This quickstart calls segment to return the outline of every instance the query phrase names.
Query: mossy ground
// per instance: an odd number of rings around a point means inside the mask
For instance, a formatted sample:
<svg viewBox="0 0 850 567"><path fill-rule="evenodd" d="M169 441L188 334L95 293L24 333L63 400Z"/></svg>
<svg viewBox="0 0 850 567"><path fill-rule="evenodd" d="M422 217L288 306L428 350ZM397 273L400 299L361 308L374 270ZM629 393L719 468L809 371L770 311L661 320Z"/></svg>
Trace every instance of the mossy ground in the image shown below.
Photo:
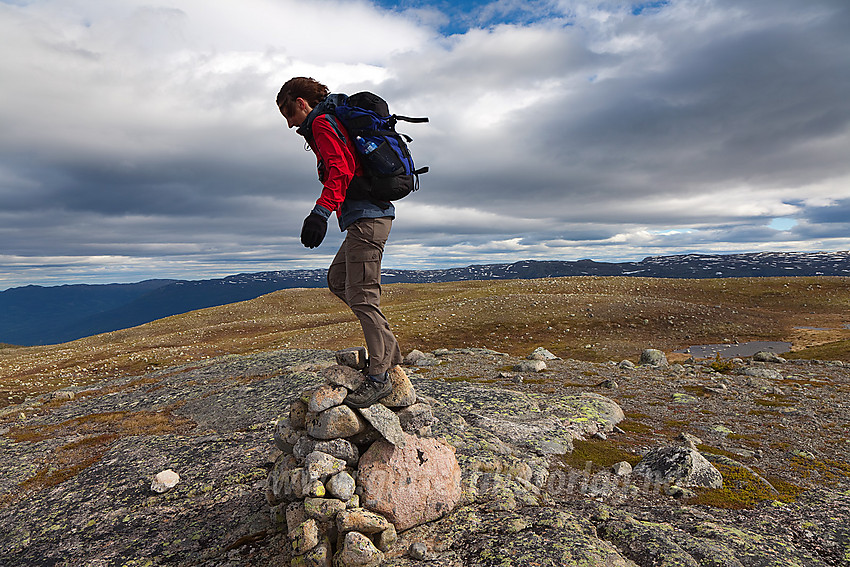
<svg viewBox="0 0 850 567"><path fill-rule="evenodd" d="M636 465L641 459L640 455L623 449L617 446L616 442L595 439L581 440L577 439L573 443L573 451L562 458L564 463L571 468L581 470L585 468L587 463L592 463L594 470L606 470L615 464L623 461L628 462L632 465Z"/></svg>
<svg viewBox="0 0 850 567"><path fill-rule="evenodd" d="M827 486L834 486L840 481L846 481L850 476L850 463L827 458L810 458L797 455L791 455L789 459L789 467L806 480L813 480L822 485Z"/></svg>
<svg viewBox="0 0 850 567"><path fill-rule="evenodd" d="M702 488L695 489L697 496L687 501L689 504L706 505L715 507L737 509L752 508L765 501L792 502L803 489L779 478L765 479L775 488L775 492L748 469L743 467L718 463L713 464L719 470L723 477L723 485L720 489Z"/></svg>

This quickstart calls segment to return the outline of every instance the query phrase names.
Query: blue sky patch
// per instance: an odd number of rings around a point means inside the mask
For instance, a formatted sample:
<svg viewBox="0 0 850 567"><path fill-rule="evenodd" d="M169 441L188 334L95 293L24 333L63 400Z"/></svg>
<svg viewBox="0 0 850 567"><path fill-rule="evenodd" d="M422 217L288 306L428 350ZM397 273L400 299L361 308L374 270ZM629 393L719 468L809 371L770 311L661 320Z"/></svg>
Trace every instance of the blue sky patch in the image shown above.
<svg viewBox="0 0 850 567"><path fill-rule="evenodd" d="M552 3L546 0L535 0L518 3L503 3L484 0L437 1L429 0L404 0L397 2L386 0L375 0L376 5L389 10L402 11L409 9L432 9L440 11L448 18L448 22L439 28L445 35L462 34L472 28L486 28L502 24L525 25L563 15L552 10Z"/></svg>
<svg viewBox="0 0 850 567"><path fill-rule="evenodd" d="M632 15L640 15L646 12L656 12L669 4L669 0L660 0L662 1L649 2L645 2L639 3L634 5L632 9Z"/></svg>

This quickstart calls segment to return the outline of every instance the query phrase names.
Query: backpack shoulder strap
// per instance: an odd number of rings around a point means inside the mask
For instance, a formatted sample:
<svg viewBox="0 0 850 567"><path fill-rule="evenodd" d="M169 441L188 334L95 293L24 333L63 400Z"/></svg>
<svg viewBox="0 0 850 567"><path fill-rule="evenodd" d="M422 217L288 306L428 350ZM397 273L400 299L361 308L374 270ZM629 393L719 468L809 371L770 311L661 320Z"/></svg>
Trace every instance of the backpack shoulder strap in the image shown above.
<svg viewBox="0 0 850 567"><path fill-rule="evenodd" d="M397 120L413 123L429 123L429 118L425 117L418 117L416 118L412 117L408 117L394 114L393 117Z"/></svg>
<svg viewBox="0 0 850 567"><path fill-rule="evenodd" d="M328 113L323 115L327 120L343 143L347 144L347 137L345 133L345 129L339 123L336 117L332 113Z"/></svg>

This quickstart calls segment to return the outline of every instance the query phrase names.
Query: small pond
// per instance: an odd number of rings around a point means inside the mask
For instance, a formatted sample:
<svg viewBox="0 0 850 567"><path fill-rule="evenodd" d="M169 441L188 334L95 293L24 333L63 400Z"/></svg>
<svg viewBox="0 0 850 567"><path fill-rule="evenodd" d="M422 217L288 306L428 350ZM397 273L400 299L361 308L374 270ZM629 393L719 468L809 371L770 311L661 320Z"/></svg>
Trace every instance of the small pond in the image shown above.
<svg viewBox="0 0 850 567"><path fill-rule="evenodd" d="M714 358L718 355L722 358L749 357L760 351L764 351L779 354L787 352L791 350L791 342L767 341L752 341L752 342L717 344L701 345L691 346L685 349L680 349L673 352L680 353L689 354L697 359L702 358Z"/></svg>

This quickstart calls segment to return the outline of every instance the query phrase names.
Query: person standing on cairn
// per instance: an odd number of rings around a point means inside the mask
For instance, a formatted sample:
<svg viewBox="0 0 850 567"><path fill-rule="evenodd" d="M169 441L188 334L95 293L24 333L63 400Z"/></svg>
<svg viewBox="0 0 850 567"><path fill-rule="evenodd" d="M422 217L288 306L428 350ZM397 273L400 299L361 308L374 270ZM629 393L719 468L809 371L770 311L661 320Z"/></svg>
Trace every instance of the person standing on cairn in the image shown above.
<svg viewBox="0 0 850 567"><path fill-rule="evenodd" d="M388 375L389 369L403 361L400 348L380 307L380 274L383 251L395 216L393 203L370 200L362 188L363 172L350 136L339 130L343 126L336 120L329 120L327 113L344 95L330 94L326 86L311 78L295 77L284 83L277 96L276 103L289 128L297 127L296 132L304 137L317 158L319 179L323 187L315 206L304 221L301 233L301 244L311 249L319 246L324 238L330 213L336 212L339 225L346 236L328 270L327 280L330 291L346 303L360 321L369 356L363 385L346 397L345 404L359 408L368 407L392 393L393 387Z"/></svg>

